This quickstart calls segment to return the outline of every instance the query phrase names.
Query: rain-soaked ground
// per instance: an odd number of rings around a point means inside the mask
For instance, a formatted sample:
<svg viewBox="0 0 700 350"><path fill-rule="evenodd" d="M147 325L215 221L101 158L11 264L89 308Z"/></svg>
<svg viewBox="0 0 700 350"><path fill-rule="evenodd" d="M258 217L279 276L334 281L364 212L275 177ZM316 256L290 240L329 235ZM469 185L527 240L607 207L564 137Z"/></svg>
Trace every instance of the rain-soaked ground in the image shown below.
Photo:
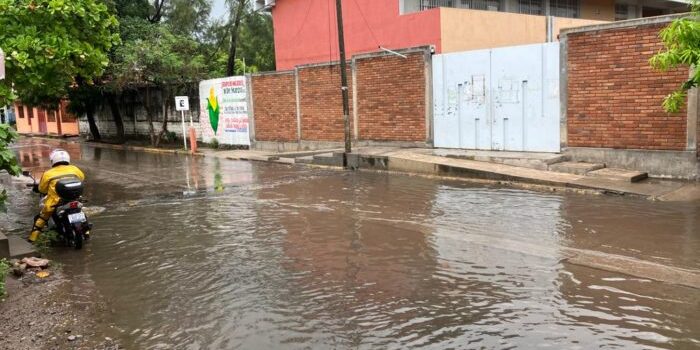
<svg viewBox="0 0 700 350"><path fill-rule="evenodd" d="M700 290L567 263L563 253L568 249L641 259L663 266L700 270L700 203L669 204L629 198L529 191L402 175L365 172L347 172L273 164L141 153L65 144L88 177L88 205L106 207L106 211L93 217L94 238L83 251L59 250L54 254L71 277L93 287L112 311L111 320L120 343L130 349L329 348L551 348L555 349L634 348L692 349L700 347ZM42 168L51 149L47 141L23 140L17 149L24 166ZM2 227L15 232L25 230L35 204L19 197Z"/></svg>

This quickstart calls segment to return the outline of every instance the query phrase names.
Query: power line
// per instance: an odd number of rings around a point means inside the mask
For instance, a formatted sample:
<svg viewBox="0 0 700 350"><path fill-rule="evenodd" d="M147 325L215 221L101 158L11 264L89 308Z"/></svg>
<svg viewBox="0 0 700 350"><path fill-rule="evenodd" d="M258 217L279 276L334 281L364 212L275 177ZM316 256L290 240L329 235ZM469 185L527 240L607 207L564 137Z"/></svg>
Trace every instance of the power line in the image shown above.
<svg viewBox="0 0 700 350"><path fill-rule="evenodd" d="M363 20L371 35L374 40L377 47L381 46L374 33L372 29L364 15L361 9L356 0L352 0L355 5L357 8Z"/></svg>

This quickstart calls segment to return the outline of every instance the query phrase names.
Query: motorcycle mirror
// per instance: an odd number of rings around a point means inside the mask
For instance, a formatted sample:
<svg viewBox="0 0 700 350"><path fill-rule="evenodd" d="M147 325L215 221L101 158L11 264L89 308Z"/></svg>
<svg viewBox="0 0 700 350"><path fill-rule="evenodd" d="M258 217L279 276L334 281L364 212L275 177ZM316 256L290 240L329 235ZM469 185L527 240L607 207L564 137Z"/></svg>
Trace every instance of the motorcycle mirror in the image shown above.
<svg viewBox="0 0 700 350"><path fill-rule="evenodd" d="M31 173L30 172L25 170L26 171L22 171L22 175L25 176L31 176Z"/></svg>

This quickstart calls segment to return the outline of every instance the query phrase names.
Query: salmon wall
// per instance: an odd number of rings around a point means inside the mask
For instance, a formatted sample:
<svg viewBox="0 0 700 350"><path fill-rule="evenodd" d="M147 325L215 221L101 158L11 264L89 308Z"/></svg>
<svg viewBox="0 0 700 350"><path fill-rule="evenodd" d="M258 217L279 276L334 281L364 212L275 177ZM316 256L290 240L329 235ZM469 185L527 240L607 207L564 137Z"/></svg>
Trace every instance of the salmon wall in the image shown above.
<svg viewBox="0 0 700 350"><path fill-rule="evenodd" d="M403 15L399 14L399 1L356 0L343 2L343 16L347 58L359 53L378 51L378 46L393 49L432 45L440 52L440 10L436 9ZM303 64L337 61L339 58L335 0L308 0L304 1L278 0L272 10L275 41L275 50L277 70L288 70Z"/></svg>

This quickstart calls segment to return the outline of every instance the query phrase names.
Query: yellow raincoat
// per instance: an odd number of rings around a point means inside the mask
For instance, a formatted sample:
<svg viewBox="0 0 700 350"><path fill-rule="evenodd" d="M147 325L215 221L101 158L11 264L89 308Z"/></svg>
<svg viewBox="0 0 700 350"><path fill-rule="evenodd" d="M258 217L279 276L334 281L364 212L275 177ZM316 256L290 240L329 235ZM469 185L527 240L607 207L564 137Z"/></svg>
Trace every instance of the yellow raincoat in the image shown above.
<svg viewBox="0 0 700 350"><path fill-rule="evenodd" d="M72 165L58 165L46 171L43 175L38 186L39 192L46 195L44 199L40 214L35 219L35 223L29 238L32 243L38 238L41 232L53 214L56 205L60 202L60 198L55 189L58 180L69 178L76 178L83 181L85 177L83 172L77 167Z"/></svg>

